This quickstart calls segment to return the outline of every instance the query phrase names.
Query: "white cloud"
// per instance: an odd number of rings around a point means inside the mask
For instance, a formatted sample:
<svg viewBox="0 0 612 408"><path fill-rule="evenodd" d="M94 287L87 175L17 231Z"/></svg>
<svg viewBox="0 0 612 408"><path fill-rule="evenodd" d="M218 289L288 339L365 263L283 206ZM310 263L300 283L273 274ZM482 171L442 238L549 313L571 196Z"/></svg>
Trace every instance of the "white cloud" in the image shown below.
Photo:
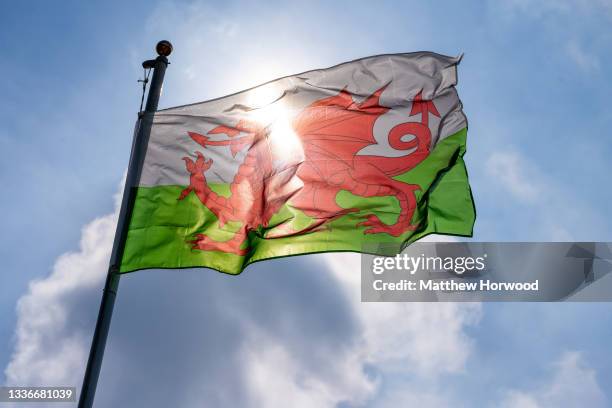
<svg viewBox="0 0 612 408"><path fill-rule="evenodd" d="M562 53L588 76L599 70L601 65L599 58L605 56L609 41L607 28L612 21L612 1L608 0L506 0L501 2L489 1L490 8L501 18L523 23L525 19L536 21L538 34L546 33L559 48Z"/></svg>
<svg viewBox="0 0 612 408"><path fill-rule="evenodd" d="M586 364L581 354L577 352L565 352L554 365L555 370L550 379L535 389L527 391L515 390L508 391L500 406L504 408L535 408L554 407L558 408L571 407L587 407L594 408L608 406L606 397L597 380L595 371Z"/></svg>
<svg viewBox="0 0 612 408"><path fill-rule="evenodd" d="M595 71L599 70L600 66L599 58L594 54L588 52L584 46L580 44L577 40L573 39L568 42L566 48L566 52L573 62L580 68L587 73L591 73Z"/></svg>
<svg viewBox="0 0 612 408"><path fill-rule="evenodd" d="M346 353L339 352L334 359L327 362L328 366L324 372L313 371L292 356L285 346L276 339L252 333L241 353L245 363L243 375L248 392L250 405L256 407L280 408L286 407L289 400L294 408L327 407L331 408L344 401L349 401L353 404L364 404L373 393L377 385L376 381L367 378L363 372L363 360L356 349Z"/></svg>
<svg viewBox="0 0 612 408"><path fill-rule="evenodd" d="M364 361L376 367L382 375L393 380L384 383L383 390L379 391L372 406L380 407L403 406L415 406L432 407L451 406L452 396L448 395L444 385L448 375L460 375L465 373L465 365L474 348L473 340L466 334L466 329L478 323L482 315L481 303L360 303L360 258L358 254L339 253L325 255L325 259L331 267L335 277L340 281L349 298L354 299L351 303L355 314L361 323L360 337Z"/></svg>
<svg viewBox="0 0 612 408"><path fill-rule="evenodd" d="M50 275L46 278L32 281L26 294L19 299L17 307L17 321L14 352L5 372L8 385L79 385L84 362L87 356L90 333L86 331L90 327L78 325L71 321L74 304L74 296L83 291L90 291L99 287L105 276L117 218L117 210L113 213L96 219L83 228L79 250L61 255L57 260Z"/></svg>
<svg viewBox="0 0 612 408"><path fill-rule="evenodd" d="M544 186L537 184L538 180L533 176L540 177L534 174L535 170L527 162L522 156L515 152L493 152L487 161L486 165L486 169L490 176L499 181L517 200L525 202L534 202L542 194L538 194Z"/></svg>
<svg viewBox="0 0 612 408"><path fill-rule="evenodd" d="M601 226L605 225L605 220L593 209L589 203L585 202L568 187L559 183L543 171L541 167L516 150L493 151L485 164L485 171L488 178L489 193L498 196L499 208L503 208L505 203L512 203L516 215L516 204L521 205L521 226L525 236L529 240L563 241L586 240L593 240Z"/></svg>

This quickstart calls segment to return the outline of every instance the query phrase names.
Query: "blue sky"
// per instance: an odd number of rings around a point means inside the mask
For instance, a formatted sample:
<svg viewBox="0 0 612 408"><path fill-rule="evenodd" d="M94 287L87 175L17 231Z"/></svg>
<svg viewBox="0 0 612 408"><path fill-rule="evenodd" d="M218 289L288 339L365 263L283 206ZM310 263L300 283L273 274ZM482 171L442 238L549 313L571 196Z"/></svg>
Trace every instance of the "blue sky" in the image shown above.
<svg viewBox="0 0 612 408"><path fill-rule="evenodd" d="M508 241L611 241L612 114L609 107L612 30L612 3L608 0L515 0L494 2L383 2L379 4L348 2L112 2L10 3L0 17L0 44L3 51L0 116L1 249L0 298L0 366L11 368L0 375L4 381L76 381L82 370L79 349L88 348L111 231L115 195L128 161L131 133L139 103L140 62L153 56L152 48L159 39L170 39L175 45L160 105L168 107L224 95L274 78L373 54L427 50L450 55L465 54L460 67L458 88L469 122L467 162L478 213L474 239ZM176 386L192 399L184 405L199 403L195 390L204 390L209 400L232 405L276 406L265 384L276 384L307 405L384 407L412 402L427 406L572 406L573 397L596 406L612 406L611 372L612 308L609 304L540 304L421 305L361 306L353 291L358 265L354 257L308 256L254 265L237 279L205 271L152 271L129 275L123 280L101 380L100 400L109 404L121 398L122 383L142 388L143 398L133 397L132 407L163 399L154 386L176 378ZM55 307L58 313L36 320L32 316ZM396 317L382 326L382 315ZM156 356L165 370L151 363ZM388 336L389 344L372 333ZM236 381L244 372L254 375Z"/></svg>

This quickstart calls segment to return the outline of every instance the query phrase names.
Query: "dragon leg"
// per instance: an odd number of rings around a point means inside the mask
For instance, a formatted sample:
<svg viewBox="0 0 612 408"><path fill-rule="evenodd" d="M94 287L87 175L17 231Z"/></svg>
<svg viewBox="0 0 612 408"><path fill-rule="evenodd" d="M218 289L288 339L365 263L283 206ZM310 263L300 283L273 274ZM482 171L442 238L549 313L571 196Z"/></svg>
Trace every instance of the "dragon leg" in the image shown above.
<svg viewBox="0 0 612 408"><path fill-rule="evenodd" d="M420 190L419 186L415 184L410 184L391 179L381 171L379 175L378 180L364 177L359 177L358 171L353 174L354 185L349 189L353 194L365 197L372 197L393 196L397 198L400 206L400 213L395 223L390 225L383 223L376 214L369 214L365 216L366 220L356 225L369 227L363 232L367 234L385 233L397 237L408 231L412 231L416 229L419 224L412 224L411 221L417 205L415 195L415 191Z"/></svg>
<svg viewBox="0 0 612 408"><path fill-rule="evenodd" d="M336 200L337 193L341 189L337 186L324 182L305 182L303 188L289 200L289 204L293 207L301 211L307 216L315 219L314 225L320 226L346 214L359 211L359 208L344 208L339 206ZM312 228L312 225L307 228Z"/></svg>
<svg viewBox="0 0 612 408"><path fill-rule="evenodd" d="M185 162L187 171L190 173L190 185L183 190L177 200L182 200L188 196L193 191L201 202L209 209L213 212L218 219L221 228L230 220L225 217L232 214L232 208L227 198L219 195L210 188L205 177L205 171L211 167L213 162L211 159L206 160L202 153L198 151L196 153L197 157L195 161L188 157L182 158Z"/></svg>
<svg viewBox="0 0 612 408"><path fill-rule="evenodd" d="M228 199L215 193L208 185L204 173L212 166L212 159L206 160L201 152L196 152L197 157L195 161L188 157L183 158L186 164L186 168L190 174L190 185L181 192L177 200L183 200L193 191L198 198L218 219L219 226L222 228L228 221L234 221L233 212L233 208ZM240 230L234 234L228 241L216 241L205 235L200 233L195 235L195 239L188 241L192 246L193 249L212 251L220 251L234 253L240 255L244 255L247 251L240 248L246 239L246 231Z"/></svg>

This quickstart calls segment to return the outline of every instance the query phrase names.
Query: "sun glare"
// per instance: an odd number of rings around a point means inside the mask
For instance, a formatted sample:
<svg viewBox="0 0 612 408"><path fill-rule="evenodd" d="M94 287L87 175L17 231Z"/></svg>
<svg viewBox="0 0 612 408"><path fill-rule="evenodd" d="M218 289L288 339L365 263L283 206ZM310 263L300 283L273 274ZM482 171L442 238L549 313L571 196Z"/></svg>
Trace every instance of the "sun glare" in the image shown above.
<svg viewBox="0 0 612 408"><path fill-rule="evenodd" d="M252 119L269 128L268 139L272 152L276 159L283 162L299 160L303 157L303 150L298 136L295 132L292 125L292 121L294 113L282 98L282 89L272 84L268 84L256 88L250 91L247 97L247 104L252 110L249 111L249 115Z"/></svg>
<svg viewBox="0 0 612 408"><path fill-rule="evenodd" d="M288 110L285 115L282 115L277 118L272 125L269 135L269 142L271 147L274 151L274 155L279 157L282 161L286 162L290 161L292 162L296 161L301 162L304 156L303 148L301 142L292 125L291 116Z"/></svg>

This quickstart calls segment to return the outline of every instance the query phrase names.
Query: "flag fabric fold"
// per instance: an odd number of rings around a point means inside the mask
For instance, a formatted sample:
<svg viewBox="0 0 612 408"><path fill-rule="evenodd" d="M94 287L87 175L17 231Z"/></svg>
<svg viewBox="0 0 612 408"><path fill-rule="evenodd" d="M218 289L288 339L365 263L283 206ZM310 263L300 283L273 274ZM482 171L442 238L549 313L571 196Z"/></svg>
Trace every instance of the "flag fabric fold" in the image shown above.
<svg viewBox="0 0 612 408"><path fill-rule="evenodd" d="M370 57L275 80L242 92L209 101L156 111L139 184L120 269L121 273L150 268L208 267L231 274L238 274L250 263L270 258L328 251L362 251L377 243L394 246L397 250L430 233L471 236L476 215L463 158L466 148L467 122L456 90L458 58L423 52Z"/></svg>

